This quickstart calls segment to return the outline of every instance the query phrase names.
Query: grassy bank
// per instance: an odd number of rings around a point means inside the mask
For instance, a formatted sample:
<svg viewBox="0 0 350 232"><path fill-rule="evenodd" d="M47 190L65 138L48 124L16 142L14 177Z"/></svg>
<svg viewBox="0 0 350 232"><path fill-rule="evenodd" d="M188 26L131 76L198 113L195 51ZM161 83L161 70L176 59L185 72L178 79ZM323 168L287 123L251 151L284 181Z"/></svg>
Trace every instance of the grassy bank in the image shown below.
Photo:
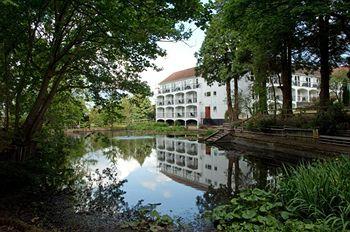
<svg viewBox="0 0 350 232"><path fill-rule="evenodd" d="M213 221L219 231L349 231L350 227L350 158L341 158L323 163L319 162L314 164L302 166L294 169L289 169L284 176L279 180L276 188L266 190L256 189L243 191L234 197L230 202L215 208L211 211L207 212L208 217Z"/></svg>
<svg viewBox="0 0 350 232"><path fill-rule="evenodd" d="M148 122L138 122L127 125L128 124L116 124L112 126L108 127L95 127L89 128L69 129L65 131L70 132L78 132L101 131L128 131L139 132L145 134L160 134L183 135L199 135L206 136L212 134L216 130L205 128L207 129L201 129L194 126L187 127L179 125L175 125L171 126L164 123L151 122L147 121Z"/></svg>

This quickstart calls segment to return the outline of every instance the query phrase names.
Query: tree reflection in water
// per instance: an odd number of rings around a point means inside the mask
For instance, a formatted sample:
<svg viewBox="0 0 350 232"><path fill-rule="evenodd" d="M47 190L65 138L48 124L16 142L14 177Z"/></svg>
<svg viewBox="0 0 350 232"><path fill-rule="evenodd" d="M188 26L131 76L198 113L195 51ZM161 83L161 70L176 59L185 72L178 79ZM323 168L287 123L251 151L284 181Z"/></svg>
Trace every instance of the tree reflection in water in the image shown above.
<svg viewBox="0 0 350 232"><path fill-rule="evenodd" d="M276 179L281 172L280 167L283 165L279 164L277 165L270 162L270 160L262 157L252 156L248 154L244 155L238 154L234 151L228 151L226 154L228 160L227 175L227 184L217 187L209 186L207 190L202 196L198 196L196 200L196 204L201 214L203 214L206 210L210 210L219 205L227 203L235 194L239 193L240 190L257 187L264 189L274 185Z"/></svg>

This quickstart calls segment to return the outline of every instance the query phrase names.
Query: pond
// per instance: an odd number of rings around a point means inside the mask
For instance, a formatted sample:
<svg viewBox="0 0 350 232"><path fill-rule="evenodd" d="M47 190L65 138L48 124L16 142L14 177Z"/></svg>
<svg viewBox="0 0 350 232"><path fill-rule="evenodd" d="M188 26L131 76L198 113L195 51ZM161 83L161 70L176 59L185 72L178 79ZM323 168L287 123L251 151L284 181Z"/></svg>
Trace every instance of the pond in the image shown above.
<svg viewBox="0 0 350 232"><path fill-rule="evenodd" d="M151 136L137 136L108 133L85 137L85 145L86 153L75 162L79 170L84 170L85 180L91 184L95 190L100 185L107 186L114 181L118 183L125 180L120 187L123 192L123 200L130 206L136 205L142 199L144 204L158 204L157 209L160 213L182 218L189 221L193 220L203 211L216 205L227 192L236 191L246 188L256 186L261 188L275 184L276 180L281 174L281 166L286 165L293 165L303 160L302 158L268 152L254 151L241 147L217 147L198 142L196 139L183 137L172 137L163 135ZM101 173L108 169L113 177L106 175L101 180Z"/></svg>

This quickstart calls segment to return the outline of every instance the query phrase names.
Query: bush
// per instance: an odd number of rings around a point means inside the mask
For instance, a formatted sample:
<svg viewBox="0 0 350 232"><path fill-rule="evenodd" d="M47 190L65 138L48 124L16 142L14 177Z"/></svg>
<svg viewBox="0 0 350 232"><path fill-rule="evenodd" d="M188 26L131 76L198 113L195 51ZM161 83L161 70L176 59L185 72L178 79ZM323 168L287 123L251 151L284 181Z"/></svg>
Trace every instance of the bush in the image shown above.
<svg viewBox="0 0 350 232"><path fill-rule="evenodd" d="M316 117L313 123L313 127L318 127L321 134L325 134L332 135L336 133L338 129L348 129L349 127L349 123L350 119L349 117L346 113L342 104L340 103L335 103L329 105L326 110L322 111L319 112Z"/></svg>
<svg viewBox="0 0 350 232"><path fill-rule="evenodd" d="M176 125L172 126L169 126L169 125L165 123L153 122L142 122L140 123L135 123L127 126L126 129L131 130L140 130L151 131L168 132L181 131L188 130L183 126Z"/></svg>
<svg viewBox="0 0 350 232"><path fill-rule="evenodd" d="M250 119L245 125L246 128L248 129L252 129L260 131L262 131L266 128L269 128L276 125L276 122L273 116L267 115L256 115L256 116Z"/></svg>

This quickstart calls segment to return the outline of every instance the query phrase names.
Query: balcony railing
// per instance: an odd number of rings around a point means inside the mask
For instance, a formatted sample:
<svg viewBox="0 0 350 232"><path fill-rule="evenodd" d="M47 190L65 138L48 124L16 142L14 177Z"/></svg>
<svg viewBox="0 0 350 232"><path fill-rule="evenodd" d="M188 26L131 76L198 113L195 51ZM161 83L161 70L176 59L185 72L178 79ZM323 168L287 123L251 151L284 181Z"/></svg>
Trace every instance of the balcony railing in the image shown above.
<svg viewBox="0 0 350 232"><path fill-rule="evenodd" d="M173 105L174 103L174 101L172 100L166 100L166 105Z"/></svg>
<svg viewBox="0 0 350 232"><path fill-rule="evenodd" d="M165 147L165 143L163 142L161 142L157 144L157 148L160 149L164 149Z"/></svg>
<svg viewBox="0 0 350 232"><path fill-rule="evenodd" d="M157 102L158 107L159 106L163 106L164 105L164 101L159 101L161 102Z"/></svg>
<svg viewBox="0 0 350 232"><path fill-rule="evenodd" d="M187 112L186 116L189 118L193 118L197 117L197 112Z"/></svg>
<svg viewBox="0 0 350 232"><path fill-rule="evenodd" d="M188 104L197 103L197 98L191 98L187 99L187 102Z"/></svg>
<svg viewBox="0 0 350 232"><path fill-rule="evenodd" d="M196 89L200 87L200 84L187 84L189 85L177 86L176 87L169 89L162 89L158 90L158 94L162 94L166 93L182 91L187 90Z"/></svg>
<svg viewBox="0 0 350 232"><path fill-rule="evenodd" d="M314 82L297 81L296 81L294 81L292 82L293 86L306 87L315 88L319 88L319 84Z"/></svg>
<svg viewBox="0 0 350 232"><path fill-rule="evenodd" d="M308 100L307 96L298 96L298 102L307 102Z"/></svg>
<svg viewBox="0 0 350 232"><path fill-rule="evenodd" d="M166 113L166 117L169 118L173 118L174 117L174 113Z"/></svg>
<svg viewBox="0 0 350 232"><path fill-rule="evenodd" d="M174 102L177 104L184 104L185 100L183 99L178 99Z"/></svg>
<svg viewBox="0 0 350 232"><path fill-rule="evenodd" d="M157 116L157 118L164 118L165 114L163 113L158 113Z"/></svg>
<svg viewBox="0 0 350 232"><path fill-rule="evenodd" d="M177 112L176 115L177 118L184 118L185 117L185 113L183 112Z"/></svg>

